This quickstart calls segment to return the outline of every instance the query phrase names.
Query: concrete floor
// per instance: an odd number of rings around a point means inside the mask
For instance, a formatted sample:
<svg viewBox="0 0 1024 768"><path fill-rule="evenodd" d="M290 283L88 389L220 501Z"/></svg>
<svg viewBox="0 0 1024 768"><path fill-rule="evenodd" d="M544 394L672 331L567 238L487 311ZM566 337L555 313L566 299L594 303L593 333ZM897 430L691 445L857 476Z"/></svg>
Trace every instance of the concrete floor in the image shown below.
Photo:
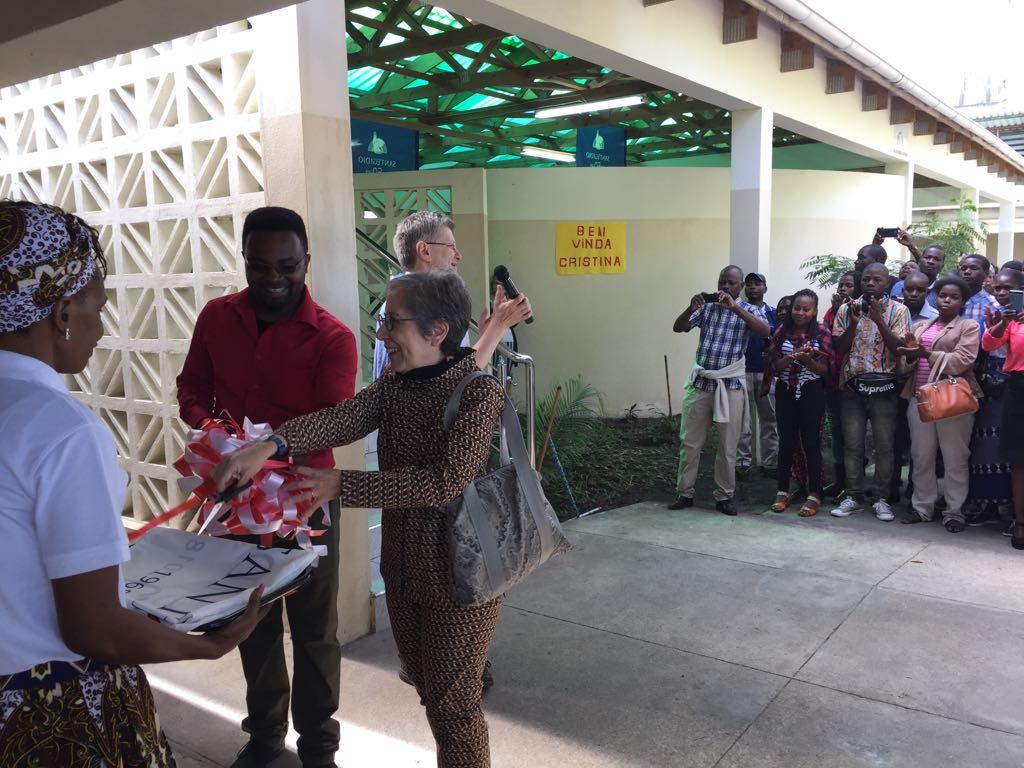
<svg viewBox="0 0 1024 768"><path fill-rule="evenodd" d="M640 504L586 518L566 526L575 549L549 564L508 597L491 653L497 684L485 699L495 768L592 768L646 766L746 768L1024 767L1024 553L1014 552L996 527L980 527L953 536L937 525L884 524L865 514L841 521L825 515L802 521L795 514L729 517L698 509L674 513L654 504ZM413 691L398 680L395 646L386 627L346 647L342 667L342 743L340 766L434 766L431 736ZM244 707L244 690L236 657L216 663L192 662L152 667L150 672L163 722L179 754L179 766L227 766L243 739L237 725ZM292 754L278 765L298 765Z"/></svg>

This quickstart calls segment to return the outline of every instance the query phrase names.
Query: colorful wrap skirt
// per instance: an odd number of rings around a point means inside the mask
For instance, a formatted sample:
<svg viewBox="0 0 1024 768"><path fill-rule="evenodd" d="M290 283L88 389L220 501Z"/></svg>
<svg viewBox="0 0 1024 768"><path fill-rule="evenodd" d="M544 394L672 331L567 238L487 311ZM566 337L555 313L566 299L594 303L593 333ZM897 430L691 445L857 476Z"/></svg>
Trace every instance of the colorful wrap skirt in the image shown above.
<svg viewBox="0 0 1024 768"><path fill-rule="evenodd" d="M117 666L89 660L77 662L51 662L38 665L25 672L0 677L0 768L37 768L42 767L83 768L172 768L176 765L168 742L160 727L149 685L142 669L137 666Z"/></svg>

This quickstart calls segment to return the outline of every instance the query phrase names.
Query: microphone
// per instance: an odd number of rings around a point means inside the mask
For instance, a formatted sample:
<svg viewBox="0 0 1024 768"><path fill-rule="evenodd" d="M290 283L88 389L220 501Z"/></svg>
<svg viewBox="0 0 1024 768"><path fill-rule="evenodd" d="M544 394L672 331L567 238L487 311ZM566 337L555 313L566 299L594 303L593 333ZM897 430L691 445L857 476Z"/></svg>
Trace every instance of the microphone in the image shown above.
<svg viewBox="0 0 1024 768"><path fill-rule="evenodd" d="M493 275L494 279L502 285L507 298L512 299L518 297L520 293L511 279L507 268L503 265L499 265L494 268ZM524 321L528 324L532 323L534 319L533 314Z"/></svg>

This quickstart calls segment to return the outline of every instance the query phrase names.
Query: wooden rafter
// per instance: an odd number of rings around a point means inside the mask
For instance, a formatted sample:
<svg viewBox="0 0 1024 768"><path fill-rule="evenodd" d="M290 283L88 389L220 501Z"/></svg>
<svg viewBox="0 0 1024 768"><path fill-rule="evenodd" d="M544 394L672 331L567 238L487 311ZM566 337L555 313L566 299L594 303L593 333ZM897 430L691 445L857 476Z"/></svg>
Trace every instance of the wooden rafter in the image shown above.
<svg viewBox="0 0 1024 768"><path fill-rule="evenodd" d="M855 86L856 74L852 66L836 58L828 58L826 69L826 94L832 94L852 92Z"/></svg>
<svg viewBox="0 0 1024 768"><path fill-rule="evenodd" d="M814 68L814 46L812 42L788 28L783 28L781 35L781 45L780 72L789 72L810 69Z"/></svg>
<svg viewBox="0 0 1024 768"><path fill-rule="evenodd" d="M896 96L892 96L890 100L890 124L894 125L908 123L913 121L915 112L912 104L905 100Z"/></svg>

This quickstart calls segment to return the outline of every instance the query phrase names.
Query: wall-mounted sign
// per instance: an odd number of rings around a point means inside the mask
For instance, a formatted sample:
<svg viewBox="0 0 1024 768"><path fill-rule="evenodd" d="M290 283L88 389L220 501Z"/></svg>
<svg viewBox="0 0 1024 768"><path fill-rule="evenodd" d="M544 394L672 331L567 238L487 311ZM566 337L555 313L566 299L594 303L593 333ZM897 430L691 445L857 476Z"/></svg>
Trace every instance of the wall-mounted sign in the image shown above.
<svg viewBox="0 0 1024 768"><path fill-rule="evenodd" d="M352 118L351 125L353 168L354 173L376 173L397 171L418 170L418 131L365 121Z"/></svg>
<svg viewBox="0 0 1024 768"><path fill-rule="evenodd" d="M619 126L585 126L577 129L576 162L577 167L625 166L625 130Z"/></svg>
<svg viewBox="0 0 1024 768"><path fill-rule="evenodd" d="M600 222L556 222L555 254L556 258L556 275L611 274L623 274L626 270L626 222Z"/></svg>

